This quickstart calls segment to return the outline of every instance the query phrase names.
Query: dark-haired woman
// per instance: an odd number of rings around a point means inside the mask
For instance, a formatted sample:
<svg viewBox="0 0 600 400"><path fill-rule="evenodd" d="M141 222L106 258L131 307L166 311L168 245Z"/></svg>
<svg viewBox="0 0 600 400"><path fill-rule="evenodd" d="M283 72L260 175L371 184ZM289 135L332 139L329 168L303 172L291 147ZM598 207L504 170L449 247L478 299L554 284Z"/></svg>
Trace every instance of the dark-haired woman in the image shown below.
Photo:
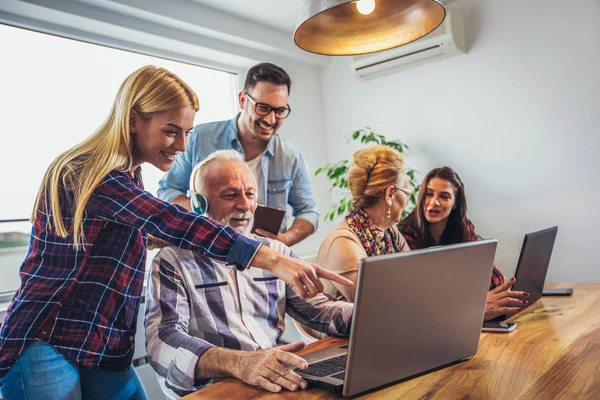
<svg viewBox="0 0 600 400"><path fill-rule="evenodd" d="M475 241L479 240L473 224L467 217L467 205L464 186L458 174L451 168L445 166L431 170L424 179L419 192L416 206L410 215L399 224L400 231L406 240L411 250L427 248L432 246L445 245ZM510 315L519 312L527 302L528 293L509 290L515 283L514 277L506 281L500 271L494 265L492 274L486 307L485 320L489 320L502 315Z"/></svg>

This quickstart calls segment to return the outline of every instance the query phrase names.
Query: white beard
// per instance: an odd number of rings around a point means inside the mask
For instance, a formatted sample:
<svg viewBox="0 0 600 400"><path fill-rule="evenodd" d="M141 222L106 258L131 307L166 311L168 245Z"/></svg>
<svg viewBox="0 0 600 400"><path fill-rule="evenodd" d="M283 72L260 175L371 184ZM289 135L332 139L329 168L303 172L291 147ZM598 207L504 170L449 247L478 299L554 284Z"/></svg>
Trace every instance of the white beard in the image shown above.
<svg viewBox="0 0 600 400"><path fill-rule="evenodd" d="M246 237L253 239L251 232L253 227L254 221L254 216L249 210L247 213L235 212L221 219L217 219L210 215L210 212L207 213L208 217L214 220L222 225L228 226L235 230L238 233ZM243 226L233 227L230 224L230 220L233 218L246 218L250 221L247 226Z"/></svg>

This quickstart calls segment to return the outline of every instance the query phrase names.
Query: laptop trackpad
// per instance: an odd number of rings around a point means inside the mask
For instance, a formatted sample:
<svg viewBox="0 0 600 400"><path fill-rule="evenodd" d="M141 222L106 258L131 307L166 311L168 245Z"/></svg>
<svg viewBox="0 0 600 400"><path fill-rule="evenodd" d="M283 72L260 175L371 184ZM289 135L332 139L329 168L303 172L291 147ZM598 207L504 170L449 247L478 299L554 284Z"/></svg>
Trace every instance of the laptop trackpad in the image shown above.
<svg viewBox="0 0 600 400"><path fill-rule="evenodd" d="M325 359L335 357L342 355L347 354L348 350L346 346L342 346L345 348L339 347L330 348L307 354L302 356L309 364L324 360Z"/></svg>
<svg viewBox="0 0 600 400"><path fill-rule="evenodd" d="M331 376L331 378L339 379L340 380L344 381L345 377L346 371L344 371L337 374Z"/></svg>

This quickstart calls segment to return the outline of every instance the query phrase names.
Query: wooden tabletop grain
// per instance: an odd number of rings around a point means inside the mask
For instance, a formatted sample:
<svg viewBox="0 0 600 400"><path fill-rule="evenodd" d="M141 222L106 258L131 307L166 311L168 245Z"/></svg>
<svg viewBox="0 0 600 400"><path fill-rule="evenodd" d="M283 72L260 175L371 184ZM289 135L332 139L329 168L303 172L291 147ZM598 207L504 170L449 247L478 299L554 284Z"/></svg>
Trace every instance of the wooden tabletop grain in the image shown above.
<svg viewBox="0 0 600 400"><path fill-rule="evenodd" d="M477 354L467 361L368 394L357 398L364 399L516 399L522 400L571 399L600 399L600 284L565 284L547 285L553 287L574 287L574 295L565 297L544 297L533 305L510 320L518 323L517 329L509 333L482 333ZM184 397L185 400L211 399L329 399L341 398L322 389L310 388L303 391L274 394L249 386L235 379L227 379ZM347 343L345 339L327 338L308 346L301 354Z"/></svg>

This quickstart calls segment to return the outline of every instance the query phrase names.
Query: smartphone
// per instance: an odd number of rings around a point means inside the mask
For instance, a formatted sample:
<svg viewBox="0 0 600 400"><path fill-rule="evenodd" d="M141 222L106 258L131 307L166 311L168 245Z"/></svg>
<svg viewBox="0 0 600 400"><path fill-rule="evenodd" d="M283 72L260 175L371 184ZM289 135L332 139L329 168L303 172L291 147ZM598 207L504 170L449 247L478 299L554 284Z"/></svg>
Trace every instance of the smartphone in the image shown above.
<svg viewBox="0 0 600 400"><path fill-rule="evenodd" d="M516 327L516 323L508 322L484 322L481 330L485 332L502 332L504 333L509 332L515 329Z"/></svg>
<svg viewBox="0 0 600 400"><path fill-rule="evenodd" d="M252 231L253 234L257 228L261 229L276 235L278 234L283 221L285 215L285 211L270 207L264 206L259 204L255 212L254 217L254 225Z"/></svg>
<svg viewBox="0 0 600 400"><path fill-rule="evenodd" d="M542 294L542 296L569 296L573 294L573 289L571 288L544 288Z"/></svg>

